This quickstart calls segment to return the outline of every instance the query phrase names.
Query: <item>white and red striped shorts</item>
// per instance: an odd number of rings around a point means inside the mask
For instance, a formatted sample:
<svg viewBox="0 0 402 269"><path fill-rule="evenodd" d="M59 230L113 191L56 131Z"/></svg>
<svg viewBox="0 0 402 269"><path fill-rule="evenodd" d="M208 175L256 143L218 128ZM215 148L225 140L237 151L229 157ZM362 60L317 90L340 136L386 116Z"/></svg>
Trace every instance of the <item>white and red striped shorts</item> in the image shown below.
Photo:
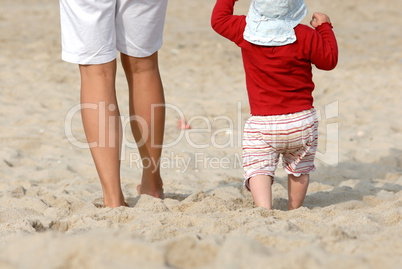
<svg viewBox="0 0 402 269"><path fill-rule="evenodd" d="M252 116L246 121L243 134L243 166L245 174L244 187L249 190L249 179L257 175L266 175L274 177L279 160L280 154L282 156L283 167L288 174L292 174L298 177L302 174L308 174L315 170L314 161L318 139L318 121L315 108L301 112L290 114L270 116Z"/></svg>

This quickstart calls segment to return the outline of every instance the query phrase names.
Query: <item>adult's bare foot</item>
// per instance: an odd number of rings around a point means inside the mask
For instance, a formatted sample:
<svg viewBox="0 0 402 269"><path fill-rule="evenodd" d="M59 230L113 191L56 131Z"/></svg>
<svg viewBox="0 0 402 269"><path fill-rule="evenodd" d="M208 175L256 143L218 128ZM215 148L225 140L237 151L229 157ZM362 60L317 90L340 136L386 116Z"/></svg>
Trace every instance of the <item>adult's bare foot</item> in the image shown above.
<svg viewBox="0 0 402 269"><path fill-rule="evenodd" d="M110 204L104 203L104 206L102 207L107 208L105 207L114 208L121 207L121 206L125 207L129 207L129 205L124 201L121 203L122 202L118 203L114 203Z"/></svg>
<svg viewBox="0 0 402 269"><path fill-rule="evenodd" d="M103 207L117 208L123 206L125 207L129 207L127 203L125 201L124 204L120 204L110 205L103 205Z"/></svg>
<svg viewBox="0 0 402 269"><path fill-rule="evenodd" d="M147 191L142 189L142 184L139 184L137 187L137 189L138 195L145 194L155 197L155 198L164 199L164 190L163 188L159 190L153 190Z"/></svg>

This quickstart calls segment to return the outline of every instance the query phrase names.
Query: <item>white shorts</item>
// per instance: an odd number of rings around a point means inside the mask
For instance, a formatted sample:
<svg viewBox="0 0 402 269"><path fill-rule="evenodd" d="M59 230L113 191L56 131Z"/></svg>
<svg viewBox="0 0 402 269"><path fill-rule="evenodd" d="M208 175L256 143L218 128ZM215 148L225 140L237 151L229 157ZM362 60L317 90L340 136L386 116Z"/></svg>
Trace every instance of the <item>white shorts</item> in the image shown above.
<svg viewBox="0 0 402 269"><path fill-rule="evenodd" d="M159 50L162 45L164 23L167 6L167 0L60 0L60 11L62 42L62 59L68 62L80 64L100 64L109 62L115 59L117 55L117 50L130 56L137 57L147 57Z"/></svg>
<svg viewBox="0 0 402 269"><path fill-rule="evenodd" d="M243 166L245 174L245 179L244 186L249 191L249 179L257 175L266 175L274 177L279 160L280 155L282 155L283 167L288 174L292 174L297 177L303 174L308 174L315 170L314 160L317 147L318 137L318 121L315 109L311 109L297 113L273 116L252 116L246 121L243 134Z"/></svg>

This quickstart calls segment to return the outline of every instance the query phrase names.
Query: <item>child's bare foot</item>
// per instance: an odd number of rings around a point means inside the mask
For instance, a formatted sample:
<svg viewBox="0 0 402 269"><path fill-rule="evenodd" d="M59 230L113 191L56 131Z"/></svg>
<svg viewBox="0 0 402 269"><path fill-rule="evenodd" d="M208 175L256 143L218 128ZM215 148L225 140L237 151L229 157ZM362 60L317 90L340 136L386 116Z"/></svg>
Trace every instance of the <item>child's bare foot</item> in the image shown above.
<svg viewBox="0 0 402 269"><path fill-rule="evenodd" d="M137 187L137 189L138 195L145 194L155 197L155 198L164 199L164 190L163 188L159 190L155 190L147 191L142 189L142 184L139 184Z"/></svg>

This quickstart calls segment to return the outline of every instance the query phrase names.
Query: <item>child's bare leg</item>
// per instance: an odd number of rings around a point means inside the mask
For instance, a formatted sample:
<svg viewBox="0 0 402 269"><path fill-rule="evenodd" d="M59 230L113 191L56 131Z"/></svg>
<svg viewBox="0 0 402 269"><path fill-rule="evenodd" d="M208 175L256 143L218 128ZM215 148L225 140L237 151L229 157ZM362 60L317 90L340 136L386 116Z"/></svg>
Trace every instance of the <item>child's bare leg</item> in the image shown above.
<svg viewBox="0 0 402 269"><path fill-rule="evenodd" d="M125 205L120 183L120 149L121 145L120 132L120 115L115 93L116 60L105 64L95 65L80 65L81 83L81 89L82 119L86 136L91 149L91 153L93 157L97 171L99 175L103 191L104 206L113 208Z"/></svg>
<svg viewBox="0 0 402 269"><path fill-rule="evenodd" d="M273 177L266 175L257 175L249 179L249 184L251 193L256 206L259 207L263 207L269 210L271 210L272 206L272 187L271 189L272 181Z"/></svg>
<svg viewBox="0 0 402 269"><path fill-rule="evenodd" d="M160 162L163 140L165 119L164 94L158 66L158 57L157 52L149 57L141 58L136 58L123 54L121 55L122 63L128 81L130 98L130 104L131 128L135 139L137 143L144 167L141 183L137 189L140 194L147 194L159 198L163 198L163 183L160 174Z"/></svg>
<svg viewBox="0 0 402 269"><path fill-rule="evenodd" d="M302 174L301 176L297 177L289 173L288 178L288 198L289 196L288 205L288 210L292 210L301 207L305 197L309 183L309 175L307 174Z"/></svg>

